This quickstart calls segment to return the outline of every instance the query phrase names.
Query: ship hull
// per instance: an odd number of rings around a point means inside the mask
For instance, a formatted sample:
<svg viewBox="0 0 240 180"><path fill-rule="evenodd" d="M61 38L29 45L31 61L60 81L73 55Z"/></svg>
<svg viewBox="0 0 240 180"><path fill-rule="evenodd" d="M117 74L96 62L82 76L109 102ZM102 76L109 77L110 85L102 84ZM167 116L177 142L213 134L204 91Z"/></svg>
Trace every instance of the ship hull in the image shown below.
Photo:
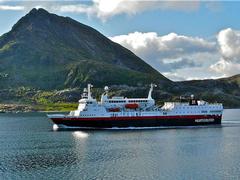
<svg viewBox="0 0 240 180"><path fill-rule="evenodd" d="M66 117L50 117L54 124L58 125L60 127L70 127L82 129L81 128L87 129L85 128L93 129L91 128L97 129L114 128L118 128L141 127L153 127L176 126L195 126L210 125L214 125L221 124L221 122L222 116L210 115L198 115L194 116L163 116L141 117L119 117L99 118L86 118L70 117L64 116Z"/></svg>

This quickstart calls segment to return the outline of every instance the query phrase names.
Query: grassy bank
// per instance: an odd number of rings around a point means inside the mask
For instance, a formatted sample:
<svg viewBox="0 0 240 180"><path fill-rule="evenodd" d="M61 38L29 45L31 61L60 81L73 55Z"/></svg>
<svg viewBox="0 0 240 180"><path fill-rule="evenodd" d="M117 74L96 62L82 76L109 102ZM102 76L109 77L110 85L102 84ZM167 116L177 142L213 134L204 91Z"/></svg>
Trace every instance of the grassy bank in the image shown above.
<svg viewBox="0 0 240 180"><path fill-rule="evenodd" d="M55 103L43 104L39 104L32 107L37 111L53 111L64 112L71 111L77 109L78 104L76 103L64 103L60 102L62 103Z"/></svg>

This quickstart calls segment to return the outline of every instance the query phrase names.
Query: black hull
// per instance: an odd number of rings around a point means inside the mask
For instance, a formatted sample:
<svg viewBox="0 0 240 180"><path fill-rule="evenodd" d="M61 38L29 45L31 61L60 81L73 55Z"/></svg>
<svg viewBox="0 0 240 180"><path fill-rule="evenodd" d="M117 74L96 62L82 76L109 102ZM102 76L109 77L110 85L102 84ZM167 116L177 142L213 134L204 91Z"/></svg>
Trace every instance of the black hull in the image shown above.
<svg viewBox="0 0 240 180"><path fill-rule="evenodd" d="M97 129L112 128L116 128L143 127L154 127L175 126L195 126L212 125L216 125L221 124L221 116L213 116L209 117L210 116L203 118L173 118L167 119L169 118L159 119L155 118L147 119L132 119L134 120L126 119L120 119L122 120L116 119L107 119L109 120L98 118L99 119L86 120L75 118L51 118L54 124L58 125L60 127L70 127L74 128L75 127L80 129L82 128L86 129L87 128L91 129L93 128Z"/></svg>

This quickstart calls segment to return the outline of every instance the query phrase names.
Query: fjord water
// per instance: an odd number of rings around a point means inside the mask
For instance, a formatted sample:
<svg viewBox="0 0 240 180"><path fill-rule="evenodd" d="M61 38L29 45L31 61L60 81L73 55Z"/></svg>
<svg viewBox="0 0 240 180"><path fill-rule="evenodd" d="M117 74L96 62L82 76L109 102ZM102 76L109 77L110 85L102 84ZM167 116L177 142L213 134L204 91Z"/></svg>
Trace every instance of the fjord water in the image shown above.
<svg viewBox="0 0 240 180"><path fill-rule="evenodd" d="M201 128L177 128L163 129L141 130L120 130L86 131L52 131L52 124L46 117L46 113L22 113L14 114L8 113L0 115L0 179L161 179L240 179L240 109L224 110L223 122L222 126L212 126Z"/></svg>

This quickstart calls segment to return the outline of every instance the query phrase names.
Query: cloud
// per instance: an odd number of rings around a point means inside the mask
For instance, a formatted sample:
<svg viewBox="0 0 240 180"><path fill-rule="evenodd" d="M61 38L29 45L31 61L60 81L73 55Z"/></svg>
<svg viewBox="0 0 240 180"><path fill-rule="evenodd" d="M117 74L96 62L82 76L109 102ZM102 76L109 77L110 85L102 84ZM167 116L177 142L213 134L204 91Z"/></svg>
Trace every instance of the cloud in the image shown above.
<svg viewBox="0 0 240 180"><path fill-rule="evenodd" d="M182 81L186 80L186 78L179 75L178 73L174 72L166 72L162 73L162 74L170 79L171 79L175 81Z"/></svg>
<svg viewBox="0 0 240 180"><path fill-rule="evenodd" d="M24 4L32 4L31 8L38 6L44 7L48 10L53 12L68 13L81 13L85 14L90 17L96 17L102 20L102 21L106 21L111 18L115 16L124 14L132 16L144 12L154 10L158 10L162 11L166 10L179 11L190 12L195 11L199 9L201 4L199 0L191 1L171 1L147 0L149 1L143 0L93 0L89 1L85 0L81 1L81 0L77 1L61 0L49 0L47 1L43 0L33 1L35 0L24 1L20 0L16 0L15 3L22 3L25 9L30 9L29 5ZM215 5L213 5L209 2L203 2L206 4L206 8L211 10ZM0 4L2 2L7 3L12 1L9 0L0 0Z"/></svg>
<svg viewBox="0 0 240 180"><path fill-rule="evenodd" d="M194 60L184 57L186 58L180 58L182 57L175 59L163 59L164 66L168 66L168 68L167 69L171 71L173 70L185 68L192 67L196 67L201 66L201 64L197 62L194 61Z"/></svg>
<svg viewBox="0 0 240 180"><path fill-rule="evenodd" d="M186 36L173 33L161 36L154 32L149 32L145 33L139 32L130 33L126 35L121 35L113 37L110 37L111 40L120 44L129 49L144 60L169 78L174 80L189 79L197 79L199 78L204 79L208 77L214 78L231 76L240 73L240 31L229 28L221 30L217 35L215 39L209 40L197 37Z"/></svg>
<svg viewBox="0 0 240 180"><path fill-rule="evenodd" d="M191 11L195 10L199 8L199 2L197 1L185 1L187 2L181 1L161 1L153 0L149 1L133 0L111 0L113 1L105 0L93 0L91 5L81 3L79 4L70 4L55 6L54 9L61 12L81 13L85 13L89 16L95 16L100 19L104 21L114 16L122 14L133 15L146 11L159 9L160 10L166 10L166 9L170 10Z"/></svg>
<svg viewBox="0 0 240 180"><path fill-rule="evenodd" d="M223 59L221 59L221 60L217 62L217 63L210 66L210 67L212 70L221 74L225 77L231 76L236 74L240 74L240 65L239 63L235 63L230 61L227 61Z"/></svg>
<svg viewBox="0 0 240 180"><path fill-rule="evenodd" d="M111 40L120 44L129 49L139 56L151 65L161 72L169 72L177 70L175 69L180 69L194 67L199 67L204 63L203 59L209 54L216 53L217 49L216 42L210 42L201 38L179 35L175 33L171 33L160 37L157 33L153 32L144 33L140 32L134 32L127 35L121 35L113 37L110 37Z"/></svg>
<svg viewBox="0 0 240 180"><path fill-rule="evenodd" d="M240 62L240 31L233 30L230 28L226 29L225 29L219 32L218 36L218 40L220 47L221 53L225 61L226 60L238 62Z"/></svg>
<svg viewBox="0 0 240 180"><path fill-rule="evenodd" d="M0 10L4 10L17 11L21 11L25 9L25 7L24 6L20 6L6 5L0 5Z"/></svg>
<svg viewBox="0 0 240 180"><path fill-rule="evenodd" d="M225 76L229 76L240 73L240 31L234 30L230 28L228 28L219 32L217 38L219 45L219 51L221 55L221 57L219 61L210 67L213 71L224 74Z"/></svg>
<svg viewBox="0 0 240 180"><path fill-rule="evenodd" d="M163 36L158 36L158 34L154 32L143 33L141 32L133 32L135 33L130 33L127 35L121 35L109 38L115 42L119 43L143 56L152 54L154 52L158 52L158 56L167 57L171 57L175 58L179 56L179 55L188 54L199 52L211 52L216 50L216 43L214 42L209 42L201 38L195 37L191 37L187 36L179 35L175 33L171 33Z"/></svg>

